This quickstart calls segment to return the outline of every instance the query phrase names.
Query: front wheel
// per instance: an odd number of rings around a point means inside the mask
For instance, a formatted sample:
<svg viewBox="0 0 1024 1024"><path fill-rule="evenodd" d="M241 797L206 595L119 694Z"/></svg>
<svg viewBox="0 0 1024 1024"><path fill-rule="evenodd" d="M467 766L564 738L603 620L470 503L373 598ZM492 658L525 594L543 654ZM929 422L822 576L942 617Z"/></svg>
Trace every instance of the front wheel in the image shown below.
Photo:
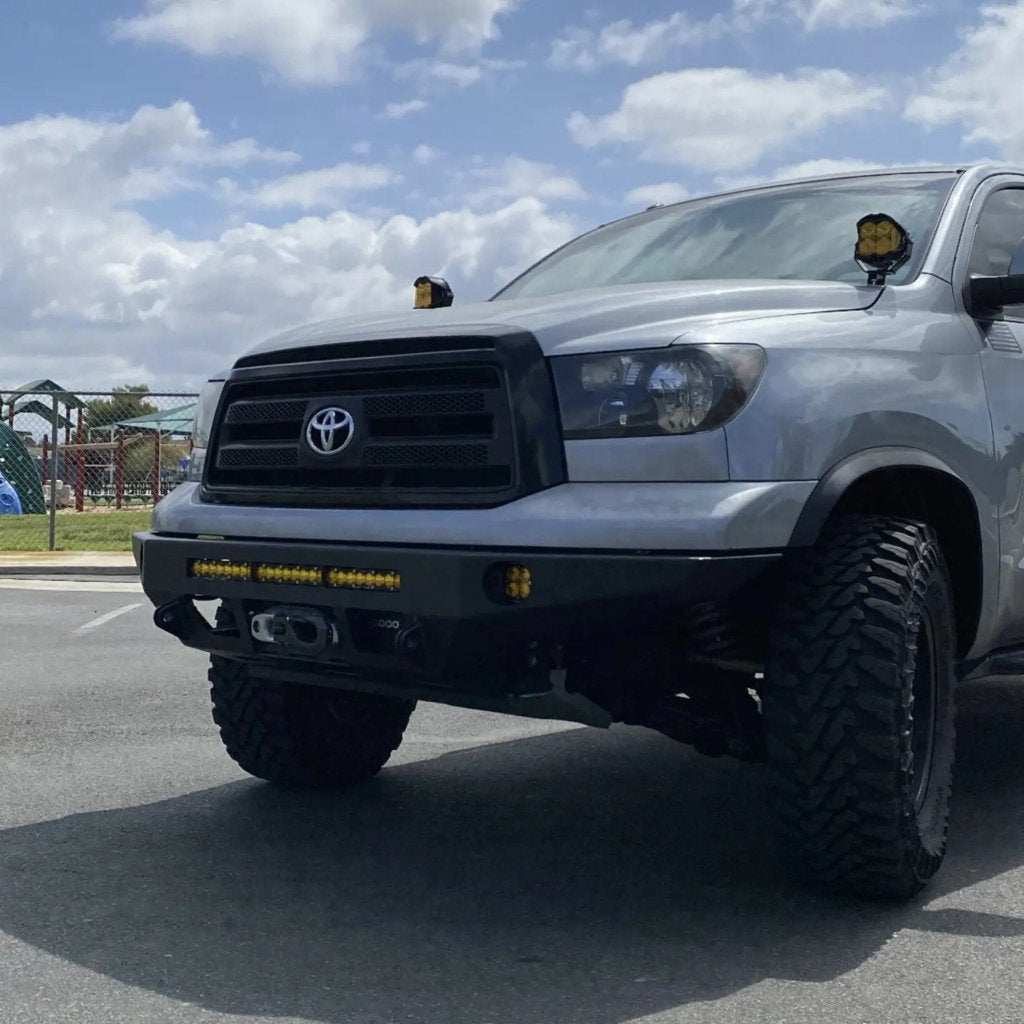
<svg viewBox="0 0 1024 1024"><path fill-rule="evenodd" d="M792 558L769 637L762 702L769 775L769 799L780 851L788 867L804 881L873 896L907 898L920 890L937 871L944 857L954 753L954 617L948 572L934 531L925 523L878 516L846 516L829 526L815 547Z"/></svg>

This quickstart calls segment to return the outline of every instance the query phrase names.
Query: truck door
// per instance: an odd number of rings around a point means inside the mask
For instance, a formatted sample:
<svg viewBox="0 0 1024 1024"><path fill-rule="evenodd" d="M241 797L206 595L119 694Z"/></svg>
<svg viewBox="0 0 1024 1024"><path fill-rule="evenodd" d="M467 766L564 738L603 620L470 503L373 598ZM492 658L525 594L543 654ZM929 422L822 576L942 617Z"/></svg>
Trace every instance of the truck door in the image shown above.
<svg viewBox="0 0 1024 1024"><path fill-rule="evenodd" d="M996 640L999 645L1024 640L1024 306L1008 307L997 321L977 321L982 343L981 362L992 416L997 474L998 529L1001 555L999 617ZM968 275L1005 275L1011 272L1024 273L1024 183L1019 186L999 188L986 197L980 211L969 258Z"/></svg>

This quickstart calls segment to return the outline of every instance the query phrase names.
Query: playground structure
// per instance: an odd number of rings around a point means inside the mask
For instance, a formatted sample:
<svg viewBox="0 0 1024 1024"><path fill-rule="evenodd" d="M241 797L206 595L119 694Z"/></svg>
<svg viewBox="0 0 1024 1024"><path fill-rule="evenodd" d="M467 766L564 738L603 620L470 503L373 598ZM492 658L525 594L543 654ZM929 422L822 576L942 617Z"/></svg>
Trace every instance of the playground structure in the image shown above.
<svg viewBox="0 0 1024 1024"><path fill-rule="evenodd" d="M35 463L20 436L6 424L0 421L0 473L18 496L20 511L26 514L43 514L46 509L41 479Z"/></svg>
<svg viewBox="0 0 1024 1024"><path fill-rule="evenodd" d="M77 440L84 435L76 432L74 441L59 448L65 476L59 479L71 487L74 509L80 512L86 510L87 503L94 507L101 505L120 509L134 505L155 504L183 479L184 469L180 467L181 459L188 458L177 453L189 447L180 441L169 441L157 430L148 435L119 433L114 441L102 442ZM50 450L49 439L44 438L41 447L41 473L44 493L49 483ZM131 464L143 450L151 452L145 474L126 472L126 463ZM174 461L180 465L173 470L168 468L167 451L174 451Z"/></svg>
<svg viewBox="0 0 1024 1024"><path fill-rule="evenodd" d="M102 508L118 509L154 505L185 478L190 451L194 396L178 394L73 393L50 380L41 380L0 394L0 461L7 451L19 450L19 478L12 481L26 511L43 512L50 503L79 512ZM119 404L144 410L141 415L110 417Z"/></svg>

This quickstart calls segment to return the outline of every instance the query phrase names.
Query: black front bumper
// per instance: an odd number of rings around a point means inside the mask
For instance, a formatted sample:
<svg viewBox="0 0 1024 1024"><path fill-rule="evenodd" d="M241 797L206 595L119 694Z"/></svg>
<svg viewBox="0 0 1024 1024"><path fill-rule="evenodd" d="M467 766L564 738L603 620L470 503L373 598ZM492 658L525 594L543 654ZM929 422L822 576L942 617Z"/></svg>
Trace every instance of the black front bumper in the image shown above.
<svg viewBox="0 0 1024 1024"><path fill-rule="evenodd" d="M156 623L192 648L316 677L385 680L500 694L531 687L531 670L546 679L551 667L550 652L606 640L612 630L627 643L633 628L658 611L727 598L777 563L779 554L720 555L460 549L196 539L139 533L133 543L144 589L157 608ZM333 623L338 641L315 654L297 654L254 639L250 627L253 616L282 606L313 609ZM324 584L331 568L401 575L400 590L337 589ZM255 578L258 564L317 568L325 572L319 584L261 582ZM242 579L198 579L192 574L193 563L225 560L250 566L252 571ZM511 564L530 571L531 591L527 600L511 601L496 583ZM235 628L213 628L195 606L195 600L218 599L234 614ZM407 643L412 630L418 642Z"/></svg>

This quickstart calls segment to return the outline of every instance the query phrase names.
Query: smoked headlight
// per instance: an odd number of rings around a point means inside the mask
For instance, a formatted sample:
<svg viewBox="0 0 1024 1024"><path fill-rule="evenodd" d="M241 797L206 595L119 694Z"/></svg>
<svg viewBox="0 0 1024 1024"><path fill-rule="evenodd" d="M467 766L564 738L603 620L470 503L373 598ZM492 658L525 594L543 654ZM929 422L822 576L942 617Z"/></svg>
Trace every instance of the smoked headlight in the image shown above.
<svg viewBox="0 0 1024 1024"><path fill-rule="evenodd" d="M187 479L198 483L202 478L206 455L218 405L225 382L221 380L210 380L203 387L197 402L192 432L192 442L193 448L190 456Z"/></svg>
<svg viewBox="0 0 1024 1024"><path fill-rule="evenodd" d="M763 350L755 345L707 345L699 346L676 346L657 350L554 358L551 362L560 408L564 438L569 439L690 434L719 427L733 417L751 396L766 365Z"/></svg>

